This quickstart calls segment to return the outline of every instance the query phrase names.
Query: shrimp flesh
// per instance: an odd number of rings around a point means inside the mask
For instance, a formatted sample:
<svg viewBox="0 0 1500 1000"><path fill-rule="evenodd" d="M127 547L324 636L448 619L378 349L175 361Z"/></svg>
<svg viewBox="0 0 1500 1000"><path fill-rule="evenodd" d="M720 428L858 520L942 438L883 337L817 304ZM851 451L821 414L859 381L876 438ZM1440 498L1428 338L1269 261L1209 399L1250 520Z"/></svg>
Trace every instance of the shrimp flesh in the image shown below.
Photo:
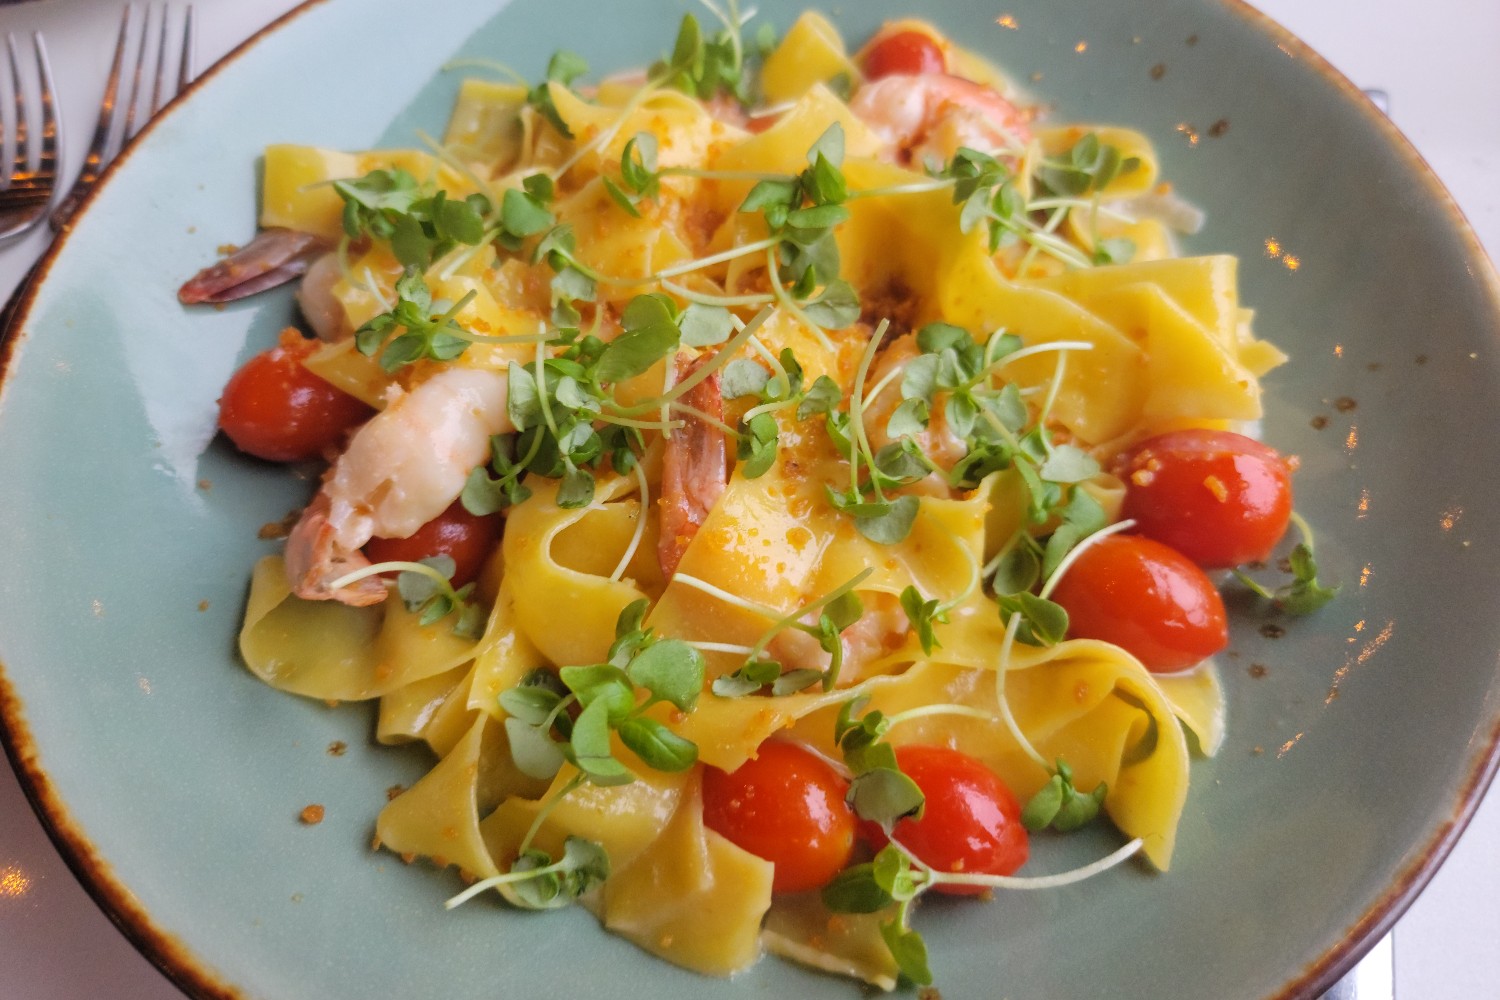
<svg viewBox="0 0 1500 1000"><path fill-rule="evenodd" d="M729 475L727 442L722 429L694 415L687 415L684 427L678 429L665 441L659 510L658 556L664 576L670 579L688 546L725 490ZM686 392L684 403L722 422L723 408L720 375L716 372ZM692 375L707 358L693 362L684 360L687 356L679 354L673 363L673 385Z"/></svg>
<svg viewBox="0 0 1500 1000"><path fill-rule="evenodd" d="M846 687L864 679L869 666L902 647L910 628L910 624L895 595L882 592L863 593L864 614L840 635L843 654L838 687ZM827 670L831 659L818 640L800 630L789 628L777 634L768 647L768 652L782 667L784 672L798 669ZM805 624L816 625L816 614L810 614L803 619Z"/></svg>
<svg viewBox="0 0 1500 1000"><path fill-rule="evenodd" d="M304 318L319 340L332 343L345 339L353 332L342 302L333 294L333 288L343 277L343 272L337 253L326 253L310 265L296 292L297 302Z"/></svg>
<svg viewBox="0 0 1500 1000"><path fill-rule="evenodd" d="M200 272L181 286L177 295L182 304L222 303L234 301L283 284L305 273L313 261L329 249L329 243L320 236L284 228L269 228L261 231L249 244Z"/></svg>
<svg viewBox="0 0 1500 1000"><path fill-rule="evenodd" d="M290 533L286 550L287 574L296 596L312 600L334 600L357 606L379 602L385 595L385 586L374 580L333 591L328 584L367 563L358 550L373 537L406 538L445 510L461 492L470 472L488 458L490 436L515 430L508 413L508 384L505 372L451 366L399 396L355 433L348 447L329 470L319 492Z"/></svg>
<svg viewBox="0 0 1500 1000"><path fill-rule="evenodd" d="M961 146L985 152L1018 151L1031 139L1026 113L990 88L959 77L938 73L888 75L862 86L850 101L850 109L888 143L891 158L903 164L927 165L932 159L945 164Z"/></svg>
<svg viewBox="0 0 1500 1000"><path fill-rule="evenodd" d="M968 449L966 443L955 435L948 426L943 407L938 406L930 416L927 428L913 437L926 455L942 469L950 468L966 456ZM876 451L896 441L887 431L888 422L902 401L898 374L868 401L864 416L866 431L872 448ZM904 366L920 354L916 333L907 333L893 340L879 355L879 360L871 375L871 384L880 386L892 372ZM950 498L953 492L941 472L935 472L905 488L905 492Z"/></svg>

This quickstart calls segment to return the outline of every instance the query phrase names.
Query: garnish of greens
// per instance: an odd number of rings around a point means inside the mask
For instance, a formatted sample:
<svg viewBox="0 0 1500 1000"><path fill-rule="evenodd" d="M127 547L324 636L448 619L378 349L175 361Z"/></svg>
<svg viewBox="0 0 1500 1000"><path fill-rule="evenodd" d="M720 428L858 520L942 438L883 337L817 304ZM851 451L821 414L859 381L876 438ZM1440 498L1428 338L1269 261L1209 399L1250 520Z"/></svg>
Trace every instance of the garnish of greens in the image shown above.
<svg viewBox="0 0 1500 1000"><path fill-rule="evenodd" d="M1134 243L1126 238L1098 239L1099 195L1117 178L1137 170L1141 162L1135 157L1124 157L1116 146L1101 142L1095 133L1086 133L1061 157L1044 159L1030 177L1035 190L1028 193L1010 167L992 155L972 148L963 147L934 175L954 182L953 203L962 206L959 229L966 234L982 224L986 226L991 253L1018 242L1028 244L1031 253L1046 253L1072 266L1083 267L1123 263L1134 257ZM1090 256L1052 233L1061 214L1072 209L1088 210L1094 251ZM1052 213L1046 222L1037 222L1037 213Z"/></svg>
<svg viewBox="0 0 1500 1000"><path fill-rule="evenodd" d="M549 357L537 339L537 360L523 364L512 362L508 370L508 414L517 431L492 438L489 471L482 467L472 470L460 498L467 510L481 516L523 501L532 492L521 480L527 472L559 480L557 505L574 510L594 501L596 472L605 458L617 474L629 473L644 450L643 429L678 426L638 419L635 415L672 402L677 386L662 398L624 408L615 398L614 385L644 372L683 346L708 346L727 337L732 321L726 309L692 304L681 310L672 298L657 292L633 297L621 314L622 333L609 343L576 328L559 328L551 342L563 350ZM726 361L732 346L725 344L712 364Z"/></svg>
<svg viewBox="0 0 1500 1000"><path fill-rule="evenodd" d="M1102 781L1088 794L1081 793L1074 785L1072 769L1062 760L1058 759L1052 778L1025 804L1021 817L1024 827L1034 832L1050 828L1060 833L1070 832L1088 824L1097 816L1107 794L1107 784Z"/></svg>
<svg viewBox="0 0 1500 1000"><path fill-rule="evenodd" d="M453 319L472 297L472 293L440 314L433 315L434 302L421 270L413 266L406 269L394 286L398 301L391 310L373 317L356 331L355 344L360 353L370 357L379 354L379 364L388 374L421 360L449 361L463 354L473 338Z"/></svg>
<svg viewBox="0 0 1500 1000"><path fill-rule="evenodd" d="M698 760L697 746L647 714L657 704L668 704L683 712L691 712L704 685L705 668L701 653L681 640L658 637L642 623L650 602L644 598L627 606L618 617L615 640L604 663L537 670L499 696L513 761L524 774L540 780L552 780L566 762L578 772L542 804L519 849L517 859L504 874L476 884L447 902L450 908L490 888L500 889L513 904L528 909L550 909L567 905L609 876L609 860L602 846L582 838L569 837L562 858L557 861L531 843L547 816L566 796L585 783L608 787L636 781L635 773L613 753L612 734L645 766L664 772L680 772L692 767Z"/></svg>

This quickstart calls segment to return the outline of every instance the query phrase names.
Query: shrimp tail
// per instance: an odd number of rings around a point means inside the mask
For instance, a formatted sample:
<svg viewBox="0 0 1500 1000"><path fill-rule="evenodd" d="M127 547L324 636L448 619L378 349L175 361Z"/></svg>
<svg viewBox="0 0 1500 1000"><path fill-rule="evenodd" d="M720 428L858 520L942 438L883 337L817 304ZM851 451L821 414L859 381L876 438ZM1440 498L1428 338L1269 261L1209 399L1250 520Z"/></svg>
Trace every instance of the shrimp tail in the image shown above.
<svg viewBox="0 0 1500 1000"><path fill-rule="evenodd" d="M384 601L389 593L386 585L379 577L368 577L336 590L328 586L341 577L371 565L360 550L345 550L337 543L335 529L329 520L330 500L321 489L301 516L289 535L285 550L285 562L288 581L295 596L305 600L333 600L355 607L370 606Z"/></svg>
<svg viewBox="0 0 1500 1000"><path fill-rule="evenodd" d="M270 228L261 231L249 244L200 272L181 286L177 295L182 304L213 304L230 302L279 286L305 273L313 261L329 249L327 241L316 235L284 228Z"/></svg>
<svg viewBox="0 0 1500 1000"><path fill-rule="evenodd" d="M723 431L716 425L690 414L683 427L675 431L666 443L662 472L658 556L664 576L671 578L689 545L726 488L729 475L728 444ZM720 375L716 372L686 392L684 403L722 422L724 411ZM707 358L694 362L673 361L678 382L689 377Z"/></svg>

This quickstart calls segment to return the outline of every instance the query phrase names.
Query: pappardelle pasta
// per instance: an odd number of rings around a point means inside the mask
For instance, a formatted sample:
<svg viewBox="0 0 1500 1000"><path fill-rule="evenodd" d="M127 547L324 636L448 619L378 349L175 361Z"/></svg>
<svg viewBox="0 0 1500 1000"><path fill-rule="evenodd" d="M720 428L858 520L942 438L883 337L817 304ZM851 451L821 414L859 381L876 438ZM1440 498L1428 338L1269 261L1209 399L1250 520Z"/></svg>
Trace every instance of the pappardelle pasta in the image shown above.
<svg viewBox="0 0 1500 1000"><path fill-rule="evenodd" d="M1004 74L919 21L890 22L853 55L827 18L806 12L777 40L729 8L707 27L688 15L670 52L647 70L588 83L581 59L561 51L535 86L494 65L462 84L446 135L423 149L349 153L282 145L266 150L260 237L183 286L184 302L227 301L300 275L299 303L316 339L292 331L234 375L221 400L221 426L240 449L274 461L331 460L279 556L256 565L239 645L248 668L278 689L323 700L379 699L378 740L427 743L437 763L378 813L379 845L459 872L469 885L449 905L496 893L516 909L586 905L609 930L674 963L715 976L743 971L766 951L885 988L934 980L912 906L922 894L1051 887L1098 874L1134 856L1168 870L1194 752L1213 755L1224 737L1224 702L1212 658L1228 642L1224 605L1205 571L1265 561L1292 520L1289 460L1234 430L1262 416L1259 378L1285 358L1253 333L1230 256L1174 257L1173 234L1202 220L1159 176L1150 141L1126 127L1047 123ZM1020 874L1032 841L1107 820L1120 832L1120 849L1074 872ZM1298 611L1330 597L1302 543L1288 587L1262 595Z"/></svg>

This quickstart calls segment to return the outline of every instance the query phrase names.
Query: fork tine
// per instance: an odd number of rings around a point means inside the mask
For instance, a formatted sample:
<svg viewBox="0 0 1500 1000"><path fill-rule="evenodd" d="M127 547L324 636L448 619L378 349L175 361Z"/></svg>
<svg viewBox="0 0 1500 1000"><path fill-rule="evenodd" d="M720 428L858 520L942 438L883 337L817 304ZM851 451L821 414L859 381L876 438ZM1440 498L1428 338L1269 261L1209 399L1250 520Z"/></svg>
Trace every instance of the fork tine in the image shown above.
<svg viewBox="0 0 1500 1000"><path fill-rule="evenodd" d="M168 12L167 7L163 6L160 20L156 58L156 65L150 103L152 117L161 110L161 102L167 67L167 42Z"/></svg>
<svg viewBox="0 0 1500 1000"><path fill-rule="evenodd" d="M53 103L53 84L44 44L40 32L33 32L33 43L36 54L37 93L42 109L35 115L41 131L33 128L33 116L28 113L31 104L21 78L20 61L14 34L6 33L4 56L9 63L15 119L11 168L0 190L0 242L5 242L29 231L44 218L55 187L56 171L56 147L59 140L60 126ZM0 122L0 148L4 143L4 127Z"/></svg>
<svg viewBox="0 0 1500 1000"><path fill-rule="evenodd" d="M123 67L134 6L128 3L123 10L119 34L117 38L114 55L93 136L83 164L73 185L51 214L49 221L52 229L58 233L68 224L84 196L99 178L103 168L115 155L109 143L114 124L120 80Z"/></svg>
<svg viewBox="0 0 1500 1000"><path fill-rule="evenodd" d="M181 93L195 77L194 57L196 38L194 15L194 8L189 4L185 9L183 35L183 42L176 93Z"/></svg>
<svg viewBox="0 0 1500 1000"><path fill-rule="evenodd" d="M120 31L116 44L114 56L101 105L100 117L80 177L80 182L87 178L89 183L98 178L100 170L109 157L109 141L114 123L121 74L128 42L128 31L133 11L133 5L127 5L124 9Z"/></svg>
<svg viewBox="0 0 1500 1000"><path fill-rule="evenodd" d="M55 90L50 63L41 32L33 32L33 41L40 81L40 93L42 112L42 146L38 161L37 174L51 190L58 172L59 147L62 127L60 113L56 105Z"/></svg>
<svg viewBox="0 0 1500 1000"><path fill-rule="evenodd" d="M111 161L117 155L124 143L134 136L138 127L136 123L137 107L142 95L142 76L147 57L149 31L151 19L151 7L149 3L145 8L140 30L136 59L128 90L124 99L125 111L125 121L115 141L111 146L106 162ZM161 14L165 21L165 10Z"/></svg>
<svg viewBox="0 0 1500 1000"><path fill-rule="evenodd" d="M0 180L4 181L3 187L7 189L27 172L29 167L28 119L25 98L18 63L19 62L13 33L8 33L6 39L15 107L15 130L12 168L8 177ZM0 134L0 148L3 148L3 134Z"/></svg>

